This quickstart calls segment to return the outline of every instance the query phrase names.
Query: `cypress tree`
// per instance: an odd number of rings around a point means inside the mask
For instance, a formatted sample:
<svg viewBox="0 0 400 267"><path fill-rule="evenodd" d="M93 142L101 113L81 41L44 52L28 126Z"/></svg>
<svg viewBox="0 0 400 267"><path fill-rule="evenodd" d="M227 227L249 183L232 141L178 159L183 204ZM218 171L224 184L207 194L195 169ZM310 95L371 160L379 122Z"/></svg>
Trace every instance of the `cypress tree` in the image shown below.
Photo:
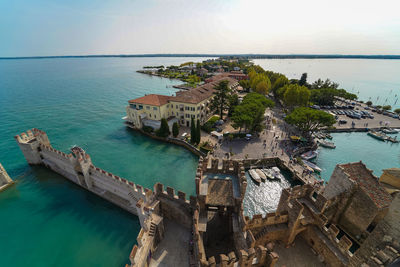
<svg viewBox="0 0 400 267"><path fill-rule="evenodd" d="M159 130L157 131L157 135L163 137L169 137L167 136L171 133L170 132L167 120L164 118L162 118L161 121L161 125Z"/></svg>
<svg viewBox="0 0 400 267"><path fill-rule="evenodd" d="M179 134L179 126L177 122L174 122L172 130L174 138L175 136L176 138Z"/></svg>
<svg viewBox="0 0 400 267"><path fill-rule="evenodd" d="M196 143L197 138L196 135L196 128L194 119L192 116L191 121L191 142L192 144Z"/></svg>
<svg viewBox="0 0 400 267"><path fill-rule="evenodd" d="M200 121L201 120L197 119L196 134L196 143L199 144L201 140L201 130Z"/></svg>

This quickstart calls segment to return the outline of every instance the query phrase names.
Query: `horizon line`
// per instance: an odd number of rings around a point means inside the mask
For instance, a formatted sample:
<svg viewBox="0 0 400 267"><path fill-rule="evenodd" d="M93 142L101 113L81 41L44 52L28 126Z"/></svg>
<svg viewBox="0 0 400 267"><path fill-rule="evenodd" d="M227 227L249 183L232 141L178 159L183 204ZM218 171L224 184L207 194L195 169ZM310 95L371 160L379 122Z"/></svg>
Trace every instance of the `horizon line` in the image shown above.
<svg viewBox="0 0 400 267"><path fill-rule="evenodd" d="M168 53L158 53L153 54L105 54L83 55L70 55L36 56L27 56L5 57L0 57L0 60L21 59L40 59L63 58L90 58L113 57L244 57L250 59L259 59L263 58L270 59L293 59L297 58L312 59L336 59L341 58L364 59L400 59L400 55L385 55L373 54L369 55L361 54L271 54L247 53L243 54L227 53L226 54L220 53L212 54L214 53L198 53L190 54Z"/></svg>

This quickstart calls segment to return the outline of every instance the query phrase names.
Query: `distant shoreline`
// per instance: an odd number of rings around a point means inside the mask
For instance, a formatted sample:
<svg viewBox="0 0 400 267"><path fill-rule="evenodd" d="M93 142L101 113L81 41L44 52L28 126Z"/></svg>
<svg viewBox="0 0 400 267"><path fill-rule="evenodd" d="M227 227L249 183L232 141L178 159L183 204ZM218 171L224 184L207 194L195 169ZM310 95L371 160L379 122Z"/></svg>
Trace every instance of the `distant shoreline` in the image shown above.
<svg viewBox="0 0 400 267"><path fill-rule="evenodd" d="M0 57L0 60L28 59L42 59L65 58L100 58L115 57L120 58L143 57L240 57L250 59L400 59L400 55L350 55L328 54L134 54L130 55L129 54L125 55L78 55L56 56L40 56L18 57Z"/></svg>

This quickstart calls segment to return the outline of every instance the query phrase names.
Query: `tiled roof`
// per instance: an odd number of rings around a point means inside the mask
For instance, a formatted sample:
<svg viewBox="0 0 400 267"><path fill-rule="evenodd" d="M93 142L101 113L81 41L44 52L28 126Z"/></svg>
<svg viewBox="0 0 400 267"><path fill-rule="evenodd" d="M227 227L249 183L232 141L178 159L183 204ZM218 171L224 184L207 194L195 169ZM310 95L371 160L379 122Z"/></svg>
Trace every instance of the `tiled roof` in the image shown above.
<svg viewBox="0 0 400 267"><path fill-rule="evenodd" d="M396 177L400 179L400 168L390 168L388 169L384 169L383 172L385 172Z"/></svg>
<svg viewBox="0 0 400 267"><path fill-rule="evenodd" d="M392 200L391 196L387 192L381 185L378 181L377 177L372 174L370 170L368 170L364 164L360 161L355 163L342 164L338 165L343 169L344 172L348 174L350 178L357 183L360 187L371 199L375 203L378 208L384 208L389 206Z"/></svg>
<svg viewBox="0 0 400 267"><path fill-rule="evenodd" d="M136 103L150 105L157 106L161 106L168 103L168 100L174 97L169 96L153 94L150 94L136 99L130 100L129 99L129 103Z"/></svg>

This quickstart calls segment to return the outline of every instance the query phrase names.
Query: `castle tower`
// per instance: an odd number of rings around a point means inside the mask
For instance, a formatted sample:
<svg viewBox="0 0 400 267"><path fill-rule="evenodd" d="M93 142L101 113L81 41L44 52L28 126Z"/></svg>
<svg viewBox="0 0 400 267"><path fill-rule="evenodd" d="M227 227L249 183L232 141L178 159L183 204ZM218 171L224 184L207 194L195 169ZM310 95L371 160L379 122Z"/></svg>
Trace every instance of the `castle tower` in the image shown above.
<svg viewBox="0 0 400 267"><path fill-rule="evenodd" d="M20 135L16 135L15 138L28 163L31 164L41 164L42 160L40 156L40 144L49 146L50 144L49 140L46 133L42 131L37 129L29 130L27 132Z"/></svg>
<svg viewBox="0 0 400 267"><path fill-rule="evenodd" d="M71 149L72 152L75 156L77 160L76 170L78 173L78 181L82 186L83 182L81 177L83 176L83 179L87 187L90 189L92 188L93 184L89 171L92 164L91 158L90 157L82 148L78 147L75 147Z"/></svg>
<svg viewBox="0 0 400 267"><path fill-rule="evenodd" d="M0 163L0 192L3 188L4 189L9 185L13 183L12 179L10 177L7 173L6 171Z"/></svg>

